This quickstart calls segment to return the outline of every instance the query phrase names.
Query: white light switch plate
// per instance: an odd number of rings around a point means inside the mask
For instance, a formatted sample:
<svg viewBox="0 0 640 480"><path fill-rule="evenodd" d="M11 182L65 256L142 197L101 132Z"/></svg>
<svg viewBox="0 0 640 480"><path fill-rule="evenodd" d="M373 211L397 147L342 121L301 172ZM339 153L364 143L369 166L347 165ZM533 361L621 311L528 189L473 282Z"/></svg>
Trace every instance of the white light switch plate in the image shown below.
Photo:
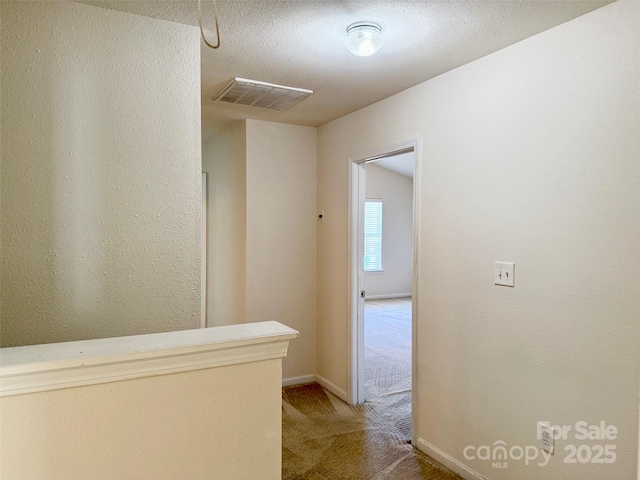
<svg viewBox="0 0 640 480"><path fill-rule="evenodd" d="M515 270L514 267L514 263L502 262L495 262L494 271L494 281L495 285L499 285L513 287L514 285L514 274Z"/></svg>

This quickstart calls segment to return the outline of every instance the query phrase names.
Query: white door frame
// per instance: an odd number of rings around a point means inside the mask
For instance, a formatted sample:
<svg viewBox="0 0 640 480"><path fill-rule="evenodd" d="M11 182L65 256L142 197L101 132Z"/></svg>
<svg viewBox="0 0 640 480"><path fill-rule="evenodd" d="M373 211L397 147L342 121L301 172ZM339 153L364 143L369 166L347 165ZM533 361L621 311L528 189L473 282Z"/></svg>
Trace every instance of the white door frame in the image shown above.
<svg viewBox="0 0 640 480"><path fill-rule="evenodd" d="M207 179L208 177L206 172L202 172L202 198L201 221L201 328L207 328L207 253L207 242L208 234L207 229L208 225L207 216L208 210Z"/></svg>
<svg viewBox="0 0 640 480"><path fill-rule="evenodd" d="M412 438L414 446L417 418L418 391L416 387L417 375L417 350L418 284L419 204L420 178L420 137L365 153L349 157L349 203L348 207L349 235L348 243L349 257L349 282L348 303L349 315L348 344L348 402L353 405L363 403L365 398L364 382L364 301L360 297L360 293L363 289L364 272L363 267L364 244L363 237L364 219L363 210L366 193L365 162L369 159L390 154L413 147L415 157L413 187L413 271L412 294Z"/></svg>

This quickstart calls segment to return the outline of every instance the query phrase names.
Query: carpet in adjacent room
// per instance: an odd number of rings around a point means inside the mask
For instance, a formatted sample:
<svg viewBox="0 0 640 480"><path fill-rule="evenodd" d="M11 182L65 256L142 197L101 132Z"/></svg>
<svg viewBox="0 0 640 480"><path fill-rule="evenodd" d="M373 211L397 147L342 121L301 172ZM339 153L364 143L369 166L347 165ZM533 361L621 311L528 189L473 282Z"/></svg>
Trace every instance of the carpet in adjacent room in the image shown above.
<svg viewBox="0 0 640 480"><path fill-rule="evenodd" d="M366 403L351 407L315 383L283 388L283 480L450 480L461 478L410 445L411 429L411 300L404 299L391 302L367 302L365 325Z"/></svg>

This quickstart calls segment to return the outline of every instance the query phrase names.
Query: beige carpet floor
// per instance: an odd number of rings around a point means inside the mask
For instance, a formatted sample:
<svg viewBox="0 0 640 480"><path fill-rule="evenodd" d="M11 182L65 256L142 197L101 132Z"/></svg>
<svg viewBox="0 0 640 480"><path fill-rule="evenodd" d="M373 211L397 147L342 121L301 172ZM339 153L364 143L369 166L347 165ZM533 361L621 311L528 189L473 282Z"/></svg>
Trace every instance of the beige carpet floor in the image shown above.
<svg viewBox="0 0 640 480"><path fill-rule="evenodd" d="M460 478L411 446L411 302L406 301L367 303L365 307L365 346L366 403L356 406L348 405L315 383L283 388L283 480L447 480Z"/></svg>

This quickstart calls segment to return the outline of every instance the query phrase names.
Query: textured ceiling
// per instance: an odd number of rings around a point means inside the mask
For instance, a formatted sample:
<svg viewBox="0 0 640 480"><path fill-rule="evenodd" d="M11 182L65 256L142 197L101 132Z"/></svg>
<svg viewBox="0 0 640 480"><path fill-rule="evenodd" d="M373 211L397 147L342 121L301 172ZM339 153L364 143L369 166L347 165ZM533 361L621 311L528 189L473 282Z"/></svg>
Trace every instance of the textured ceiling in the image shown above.
<svg viewBox="0 0 640 480"><path fill-rule="evenodd" d="M334 0L318 1L296 0L217 0L222 46L216 51L202 45L202 106L203 136L222 129L232 120L250 118L311 126L318 126L383 99L433 77L607 4L610 1L470 1ZM314 90L314 94L285 112L274 112L253 107L213 102L214 98L235 76ZM85 3L197 26L197 1L156 1L82 0ZM344 48L345 29L351 22L373 19L382 25L385 42L379 53L371 57L355 57ZM213 33L212 0L203 0L206 30L210 39Z"/></svg>

